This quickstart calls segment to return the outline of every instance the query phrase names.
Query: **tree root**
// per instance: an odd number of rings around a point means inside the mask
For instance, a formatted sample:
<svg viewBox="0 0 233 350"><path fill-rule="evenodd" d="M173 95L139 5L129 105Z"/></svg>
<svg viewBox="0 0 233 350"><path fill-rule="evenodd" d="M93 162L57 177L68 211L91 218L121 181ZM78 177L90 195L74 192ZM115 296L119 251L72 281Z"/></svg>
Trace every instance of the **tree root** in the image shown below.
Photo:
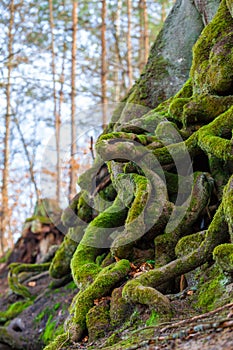
<svg viewBox="0 0 233 350"><path fill-rule="evenodd" d="M104 268L99 273L93 283L86 288L83 292L79 292L73 301L70 310L71 315L73 315L71 319L68 323L68 327L72 336L71 337L72 341L78 341L81 337L83 333L86 328L86 315L93 305L95 299L97 299L109 294L114 287L121 281L126 277L130 270L130 264L128 260L120 260L120 261Z"/></svg>
<svg viewBox="0 0 233 350"><path fill-rule="evenodd" d="M80 289L85 289L95 278L101 270L99 266L95 262L98 255L102 254L105 250L105 248L111 245L111 239L110 235L117 226L118 228L119 224L123 225L126 217L127 210L124 206L121 200L118 196L115 200L112 205L103 212L98 215L88 226L82 239L75 252L71 261L71 265L72 275L75 282Z"/></svg>
<svg viewBox="0 0 233 350"><path fill-rule="evenodd" d="M220 244L226 241L228 234L228 226L224 216L224 211L225 203L230 200L233 177L232 175L224 191L224 196L223 201L220 205L206 233L206 236L199 248L187 255L179 259L173 261L168 264L163 266L160 268L149 271L130 281L124 286L122 296L128 301L136 303L142 303L143 301L139 293L134 293L135 290L147 290L147 287L155 288L172 279L188 272L203 264L211 258L214 248ZM149 297L147 296L143 302L147 305L147 301ZM221 236L219 233L219 229L221 226Z"/></svg>
<svg viewBox="0 0 233 350"><path fill-rule="evenodd" d="M49 263L37 264L29 264L13 263L9 266L8 283L11 289L14 293L22 296L26 298L30 299L34 298L27 287L21 284L19 280L19 274L25 272L34 272L38 273L49 270L50 265L50 261Z"/></svg>

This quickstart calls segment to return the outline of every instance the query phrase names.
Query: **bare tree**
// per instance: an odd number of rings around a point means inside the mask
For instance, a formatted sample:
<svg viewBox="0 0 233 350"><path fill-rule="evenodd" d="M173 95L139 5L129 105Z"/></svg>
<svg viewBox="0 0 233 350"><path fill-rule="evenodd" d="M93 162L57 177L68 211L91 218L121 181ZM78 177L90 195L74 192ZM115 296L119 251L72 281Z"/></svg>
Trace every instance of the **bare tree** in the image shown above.
<svg viewBox="0 0 233 350"><path fill-rule="evenodd" d="M102 120L103 128L105 128L107 124L107 70L106 49L106 12L107 14L106 5L106 0L102 0L102 6L101 17L102 21L101 28L101 45L102 49L101 56L101 93L102 113Z"/></svg>
<svg viewBox="0 0 233 350"><path fill-rule="evenodd" d="M132 2L131 0L127 0L127 12L128 22L127 41L127 69L129 84L129 88L131 88L133 83L133 79L132 62L132 51L131 32L131 25L132 7Z"/></svg>
<svg viewBox="0 0 233 350"><path fill-rule="evenodd" d="M13 30L15 13L15 9L14 0L11 0L9 6L10 17L8 31L8 53L7 72L6 95L6 107L5 124L4 147L3 155L4 155L3 165L2 182L2 205L0 222L1 226L0 231L1 235L0 240L1 248L1 252L3 252L7 245L13 245L13 238L10 232L9 227L9 200L8 191L9 177L9 173L10 139L10 130L11 108L11 79L13 64L13 43L14 39Z"/></svg>
<svg viewBox="0 0 233 350"><path fill-rule="evenodd" d="M115 54L116 60L114 66L114 75L115 95L115 101L119 101L120 99L120 90L121 84L119 75L120 71L121 58L120 51L120 45L119 47L120 39L120 24L121 16L122 4L122 0L118 0L117 3L117 8L114 20L114 26L115 48Z"/></svg>
<svg viewBox="0 0 233 350"><path fill-rule="evenodd" d="M149 53L149 42L148 23L148 18L147 5L146 0L139 0L139 5L140 25L140 30L139 49L139 69L141 73L143 69L147 61L147 60Z"/></svg>
<svg viewBox="0 0 233 350"><path fill-rule="evenodd" d="M53 3L52 0L49 0L49 17L51 36L51 53L52 57L51 66L52 70L53 86L53 94L54 116L55 128L56 150L56 199L59 204L60 198L60 177L61 179L60 170L60 125L61 123L60 116L57 109L57 101L56 80L56 74L55 53L55 48L54 27L53 7Z"/></svg>
<svg viewBox="0 0 233 350"><path fill-rule="evenodd" d="M69 190L70 200L76 192L76 172L75 159L74 157L77 151L76 142L76 125L75 120L76 108L76 104L75 100L76 96L76 64L77 38L77 34L78 18L77 14L78 6L78 0L73 0L72 3L72 53L71 76L71 150L70 173L70 181Z"/></svg>

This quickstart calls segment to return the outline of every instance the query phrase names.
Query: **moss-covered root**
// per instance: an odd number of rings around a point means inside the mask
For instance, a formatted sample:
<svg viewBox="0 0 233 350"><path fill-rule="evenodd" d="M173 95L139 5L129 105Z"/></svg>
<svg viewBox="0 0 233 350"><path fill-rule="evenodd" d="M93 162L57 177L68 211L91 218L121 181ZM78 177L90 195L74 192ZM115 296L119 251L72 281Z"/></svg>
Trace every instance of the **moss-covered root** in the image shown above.
<svg viewBox="0 0 233 350"><path fill-rule="evenodd" d="M207 125L202 127L198 132L198 144L201 149L209 155L211 155L226 162L229 161L233 161L233 145L230 139L232 135L233 123L232 112L233 114L233 106L224 113L220 115L212 122Z"/></svg>
<svg viewBox="0 0 233 350"><path fill-rule="evenodd" d="M169 262L175 258L175 247L177 243L182 236L192 233L193 225L199 217L205 207L207 206L210 196L213 185L213 180L209 174L197 172L194 177L194 181L191 194L187 201L186 200L187 206L186 211L181 221L177 225L176 221L177 217L175 214L174 217L173 222L170 222L170 227L177 226L172 231L166 232L155 238L155 255L156 265L159 266L163 265ZM178 213L186 206L183 205L179 208L178 206L176 209Z"/></svg>
<svg viewBox="0 0 233 350"><path fill-rule="evenodd" d="M26 272L38 273L49 270L50 265L50 261L49 263L37 264L28 264L12 263L9 267L8 282L9 286L14 293L30 299L33 298L33 297L28 288L20 283L19 278L20 274Z"/></svg>
<svg viewBox="0 0 233 350"><path fill-rule="evenodd" d="M170 317L171 315L171 308L169 299L161 293L155 289L151 287L147 286L143 286L140 282L135 279L136 280L134 280L127 284L127 288L124 288L122 295L126 300L136 303L144 304L149 306L153 306L157 312L157 313L163 317Z"/></svg>
<svg viewBox="0 0 233 350"><path fill-rule="evenodd" d="M123 225L127 215L127 211L118 195L112 205L100 214L89 224L81 241L75 252L71 261L71 268L74 281L81 290L85 289L95 278L100 271L100 267L95 263L96 257L102 253L107 248L111 246L111 239L110 235L121 225Z"/></svg>
<svg viewBox="0 0 233 350"><path fill-rule="evenodd" d="M85 290L77 295L74 299L70 311L73 315L68 325L72 341L78 341L81 337L86 328L86 316L89 310L92 308L94 300L100 298L105 295L109 295L114 287L121 281L126 277L130 270L130 264L128 260L120 260L120 261L104 268L98 275L93 283Z"/></svg>
<svg viewBox="0 0 233 350"><path fill-rule="evenodd" d="M11 331L11 330L4 327L0 327L0 343L6 344L10 346L13 349L21 350L25 349L25 344L22 344L22 343L19 339L16 332Z"/></svg>
<svg viewBox="0 0 233 350"><path fill-rule="evenodd" d="M70 273L70 262L80 240L80 237L76 240L70 238L74 236L75 235L69 233L71 232L70 231L75 229L71 228L70 228L68 233L56 253L51 263L50 267L49 272L52 278L59 279L65 276ZM75 230L76 231L80 231L79 232L82 236L84 232L82 226L78 226Z"/></svg>
<svg viewBox="0 0 233 350"><path fill-rule="evenodd" d="M136 174L129 174L130 178L134 185L134 200L128 212L127 218L125 224L125 228L123 232L115 239L111 247L111 251L113 255L119 258L127 258L133 250L130 249L132 244L134 244L137 239L141 237L142 233L145 232L144 214L144 210L147 203L149 190L149 184L147 179L143 176ZM118 180L120 177L118 175Z"/></svg>
<svg viewBox="0 0 233 350"><path fill-rule="evenodd" d="M223 272L225 274L232 277L233 269L233 244L225 243L226 244L222 244L216 247L213 252L213 257L217 264Z"/></svg>
<svg viewBox="0 0 233 350"><path fill-rule="evenodd" d="M232 201L233 195L233 175L232 175L224 189L223 194L223 212L224 210L225 219L227 223L231 241L232 244L233 242L233 199Z"/></svg>
<svg viewBox="0 0 233 350"><path fill-rule="evenodd" d="M157 223L156 231L159 232L159 226L164 226L163 224L165 216L164 206L167 210L167 201L168 197L165 182L156 174L148 169L146 171L146 176L142 176L137 174L127 174L134 185L134 200L128 212L124 231L117 236L111 247L111 253L119 258L132 258L133 249L132 248L139 239ZM164 218L160 218L162 214ZM124 174L122 178L124 178Z"/></svg>
<svg viewBox="0 0 233 350"><path fill-rule="evenodd" d="M232 199L229 189L232 185L232 177L226 186L224 192L223 200L218 209L206 233L205 238L197 249L181 258L173 261L168 264L156 269L149 271L130 281L124 286L123 293L126 300L134 302L140 302L141 295L133 292L135 287L139 288L150 287L155 288L168 281L174 278L190 271L203 264L211 258L212 258L212 254L215 247L225 242L229 239L228 232L228 226L225 219L224 212L224 203L225 203ZM146 292L151 293L150 288ZM153 291L151 298L153 299ZM148 297L150 302L151 299Z"/></svg>

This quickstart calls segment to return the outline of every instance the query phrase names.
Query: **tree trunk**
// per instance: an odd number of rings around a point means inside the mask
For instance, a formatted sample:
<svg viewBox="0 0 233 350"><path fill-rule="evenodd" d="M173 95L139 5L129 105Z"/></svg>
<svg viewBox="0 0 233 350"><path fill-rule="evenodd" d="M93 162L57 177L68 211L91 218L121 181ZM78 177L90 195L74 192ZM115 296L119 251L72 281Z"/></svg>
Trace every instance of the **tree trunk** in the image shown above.
<svg viewBox="0 0 233 350"><path fill-rule="evenodd" d="M56 199L59 204L60 198L60 184L61 186L60 179L61 176L60 171L60 123L61 125L60 117L57 106L57 100L56 79L56 73L55 52L55 48L54 27L53 8L53 4L52 0L49 0L49 20L50 24L51 40L51 54L52 58L51 63L52 72L53 86L53 105L54 109L53 110L55 126L56 151Z"/></svg>
<svg viewBox="0 0 233 350"><path fill-rule="evenodd" d="M102 6L101 17L102 21L101 28L101 46L102 50L101 55L101 94L102 114L102 121L103 127L104 129L107 125L107 74L106 45L106 0L102 0Z"/></svg>
<svg viewBox="0 0 233 350"><path fill-rule="evenodd" d="M76 95L76 65L77 59L76 61L77 41L77 32L78 18L77 14L78 4L77 0L73 0L72 19L73 24L72 29L72 57L71 80L71 152L70 175L70 184L69 193L70 199L73 197L76 191L76 174L75 155L77 151L76 142L76 123L75 119L76 113L76 101L75 103Z"/></svg>
<svg viewBox="0 0 233 350"><path fill-rule="evenodd" d="M140 28L139 51L139 69L141 73L147 61L149 53L149 41L148 24L148 20L147 7L146 0L139 0L139 8Z"/></svg>
<svg viewBox="0 0 233 350"><path fill-rule="evenodd" d="M9 178L9 174L10 138L10 130L11 108L11 76L12 72L13 50L13 44L14 38L13 34L14 18L15 14L14 9L14 0L11 0L9 5L10 17L9 23L8 42L8 55L7 74L6 97L6 108L5 125L4 148L3 175L2 173L2 199L1 222L1 230L0 228L1 235L0 239L1 247L2 254L7 248L12 247L13 243L13 239L9 229L9 214L10 216L9 207L9 195L8 190Z"/></svg>
<svg viewBox="0 0 233 350"><path fill-rule="evenodd" d="M117 2L117 9L116 14L114 19L115 25L114 23L115 31L114 35L115 37L115 52L116 52L115 56L116 60L114 66L114 78L115 96L115 101L119 103L120 97L120 90L122 83L121 85L120 76L119 77L120 70L121 60L119 42L120 44L120 24L121 18L122 2L123 1L119 0Z"/></svg>
<svg viewBox="0 0 233 350"><path fill-rule="evenodd" d="M133 78L132 61L132 49L131 30L131 22L132 8L132 4L131 0L127 0L127 18L128 22L127 41L127 69L129 85L129 90L132 86L133 82Z"/></svg>

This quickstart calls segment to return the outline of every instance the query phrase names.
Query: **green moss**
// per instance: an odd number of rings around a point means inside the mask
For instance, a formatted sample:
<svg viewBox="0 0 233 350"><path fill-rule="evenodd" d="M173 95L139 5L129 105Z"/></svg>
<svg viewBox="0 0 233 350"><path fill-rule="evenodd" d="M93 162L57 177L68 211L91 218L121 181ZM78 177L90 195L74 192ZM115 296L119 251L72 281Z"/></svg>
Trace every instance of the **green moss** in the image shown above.
<svg viewBox="0 0 233 350"><path fill-rule="evenodd" d="M33 299L34 299L34 297L30 292L28 288L19 282L19 274L23 272L39 272L37 273L43 272L48 270L50 266L50 261L49 263L37 264L29 264L13 263L9 265L9 267L8 282L9 286L13 292L26 298Z"/></svg>
<svg viewBox="0 0 233 350"><path fill-rule="evenodd" d="M232 144L230 140L223 138L227 135L231 134L233 126L232 114L233 106L227 110L227 111L220 115L207 125L202 127L197 133L198 139L198 144L201 149L208 154L215 156L215 157L224 161L228 161L233 160L232 148Z"/></svg>
<svg viewBox="0 0 233 350"><path fill-rule="evenodd" d="M0 323L5 323L5 322L14 318L19 315L22 311L31 305L32 305L33 302L31 301L19 301L12 304L11 304L9 308L5 311L4 312L0 312Z"/></svg>
<svg viewBox="0 0 233 350"><path fill-rule="evenodd" d="M115 288L112 293L111 297L110 312L111 326L115 327L114 328L119 326L122 325L131 314L132 310L132 305L125 300L122 296L122 287L118 288Z"/></svg>
<svg viewBox="0 0 233 350"><path fill-rule="evenodd" d="M213 252L213 257L217 264L221 269L223 272L229 274L233 272L233 244L231 244L225 243L227 244L222 244L216 247Z"/></svg>
<svg viewBox="0 0 233 350"><path fill-rule="evenodd" d="M111 291L116 285L118 283L124 279L130 270L130 263L126 260L122 260L118 262L104 268L101 271L97 276L92 284L87 287L84 291L79 293L74 299L70 308L70 312L73 316L69 324L69 329L72 330L72 340L78 341L86 328L86 315L93 305L94 300L106 295L109 295Z"/></svg>
<svg viewBox="0 0 233 350"><path fill-rule="evenodd" d="M175 95L173 98L174 99L183 99L187 98L187 99L191 97L193 93L193 85L192 80L190 77L184 84L180 90Z"/></svg>
<svg viewBox="0 0 233 350"><path fill-rule="evenodd" d="M116 197L117 194L115 189L113 185L111 183L110 185L106 187L98 193L99 194L94 197L94 207L97 212L102 212L112 205L112 203Z"/></svg>
<svg viewBox="0 0 233 350"><path fill-rule="evenodd" d="M223 297L224 293L226 290L226 286L227 280L223 273L221 273L217 267L213 267L210 272L209 275L208 281L207 281L198 288L198 298L196 306L204 311L208 311L212 310L217 307L220 306L221 303L225 301Z"/></svg>
<svg viewBox="0 0 233 350"><path fill-rule="evenodd" d="M169 116L178 121L181 121L182 119L183 109L186 104L190 101L190 98L174 98L171 103L169 107L168 113L169 111Z"/></svg>
<svg viewBox="0 0 233 350"><path fill-rule="evenodd" d="M154 326L158 325L160 318L160 317L156 311L154 309L153 311L152 309L151 314L149 318L146 322L146 326Z"/></svg>
<svg viewBox="0 0 233 350"><path fill-rule="evenodd" d="M177 257L181 257L186 255L198 248L205 238L205 231L200 232L196 233L195 233L181 238L178 242L175 248L175 253Z"/></svg>
<svg viewBox="0 0 233 350"><path fill-rule="evenodd" d="M94 341L100 338L105 336L105 335L109 329L110 324L109 311L109 305L100 304L96 306L95 306L88 311L86 318L86 323L88 331L89 339L90 342Z"/></svg>
<svg viewBox="0 0 233 350"><path fill-rule="evenodd" d="M145 209L148 199L149 187L147 178L143 176L136 174L129 174L127 175L119 175L118 177L119 183L123 180L128 180L132 183L134 190L134 199L130 207L125 224L125 229L121 234L116 237L111 247L112 254L120 258L130 258L133 252L131 248L135 243L136 239L141 238L143 232L145 232L144 216L143 213ZM132 196L132 190L131 193L130 199Z"/></svg>
<svg viewBox="0 0 233 350"><path fill-rule="evenodd" d="M233 103L233 96L223 96L203 95L200 96L194 96L188 103L184 105L183 110L182 117L183 125L188 126L186 125L191 125L194 123L207 123L211 121L218 116L223 113L231 107Z"/></svg>
<svg viewBox="0 0 233 350"><path fill-rule="evenodd" d="M54 336L52 339L52 342L43 349L45 350L57 350L63 347L64 346L69 346L69 342L70 336L69 332L66 332L59 335L54 340Z"/></svg>
<svg viewBox="0 0 233 350"><path fill-rule="evenodd" d="M232 201L233 195L233 175L232 175L229 180L227 185L225 187L223 193L223 208L225 216L226 223L227 223L231 241L233 244L233 205Z"/></svg>
<svg viewBox="0 0 233 350"><path fill-rule="evenodd" d="M43 224L51 224L52 222L50 218L44 216L40 216L37 215L33 216L29 218L27 218L25 222L27 223L28 222L38 221Z"/></svg>
<svg viewBox="0 0 233 350"><path fill-rule="evenodd" d="M127 210L122 203L118 195L112 205L103 212L98 215L88 226L82 239L71 261L72 276L75 282L79 288L83 289L92 282L100 270L100 268L95 262L97 256L103 253L105 248L110 244L108 241L110 234L115 231L116 227L123 225L126 217Z"/></svg>
<svg viewBox="0 0 233 350"><path fill-rule="evenodd" d="M169 319L171 316L171 308L170 303L167 297L162 294L157 290L151 287L149 287L141 283L138 279L132 280L125 285L123 289L122 296L128 301L145 305L152 306L154 308L161 318L165 318Z"/></svg>
<svg viewBox="0 0 233 350"><path fill-rule="evenodd" d="M51 315L49 315L49 317L46 323L46 325L44 331L41 335L40 337L45 345L49 344L53 339L60 335L64 333L64 330L63 325L61 325L57 327L57 321L55 320L53 320L53 316Z"/></svg>
<svg viewBox="0 0 233 350"><path fill-rule="evenodd" d="M194 83L194 92L195 94L212 92L220 95L225 94L229 89L229 80L232 80L232 64L231 59L232 55L229 50L228 53L224 47L225 37L227 41L227 35L233 31L233 24L232 17L226 5L226 1L222 0L218 10L213 19L204 29L200 37L194 46L193 53L193 62L190 75ZM229 58L229 62L226 61L226 57Z"/></svg>
<svg viewBox="0 0 233 350"><path fill-rule="evenodd" d="M70 238L71 234L69 233L70 234L66 235L62 243L56 253L51 263L51 265L49 271L51 277L58 279L63 277L70 273L71 272L70 267L70 262L75 251L77 247L78 243L80 239L76 241ZM83 229L80 225L77 229L82 237L83 234ZM77 237L77 231L76 233L75 237L76 235ZM70 231L72 230L70 227ZM74 235L73 233L72 236Z"/></svg>

